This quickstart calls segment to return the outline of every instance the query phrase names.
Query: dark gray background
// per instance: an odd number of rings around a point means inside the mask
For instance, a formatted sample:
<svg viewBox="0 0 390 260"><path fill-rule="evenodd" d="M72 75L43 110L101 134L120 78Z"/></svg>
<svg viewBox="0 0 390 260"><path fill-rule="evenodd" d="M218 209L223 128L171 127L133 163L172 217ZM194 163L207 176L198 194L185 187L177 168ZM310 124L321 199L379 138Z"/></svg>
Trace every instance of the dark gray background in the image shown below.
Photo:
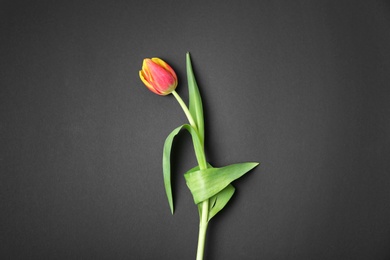
<svg viewBox="0 0 390 260"><path fill-rule="evenodd" d="M213 165L220 166L243 161L260 161L262 165L235 183L237 191L229 206L210 222L205 259L390 259L390 118L390 5L388 1L77 1L2 1L0 5L0 99L0 259L195 259L199 216L181 174L196 164L190 138L183 132L174 144L174 189L176 213L171 216L164 192L161 164L163 142L170 131L187 121L172 96L160 97L148 91L137 77L143 58L158 56L171 64L178 73L180 84L177 90L186 100L185 53L190 50L205 108L207 157Z"/></svg>

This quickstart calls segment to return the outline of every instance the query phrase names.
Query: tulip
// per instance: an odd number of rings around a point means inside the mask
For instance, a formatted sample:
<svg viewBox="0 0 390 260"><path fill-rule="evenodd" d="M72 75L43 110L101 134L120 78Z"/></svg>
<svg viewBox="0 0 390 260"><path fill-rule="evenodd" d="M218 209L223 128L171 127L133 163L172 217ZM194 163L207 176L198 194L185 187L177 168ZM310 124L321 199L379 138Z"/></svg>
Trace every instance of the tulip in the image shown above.
<svg viewBox="0 0 390 260"><path fill-rule="evenodd" d="M174 70L164 61L158 58L153 58L151 59L147 58L143 60L142 70L138 72L142 81L146 86L150 90L156 94L164 96L169 94L173 92L177 86L178 82L176 74Z"/></svg>

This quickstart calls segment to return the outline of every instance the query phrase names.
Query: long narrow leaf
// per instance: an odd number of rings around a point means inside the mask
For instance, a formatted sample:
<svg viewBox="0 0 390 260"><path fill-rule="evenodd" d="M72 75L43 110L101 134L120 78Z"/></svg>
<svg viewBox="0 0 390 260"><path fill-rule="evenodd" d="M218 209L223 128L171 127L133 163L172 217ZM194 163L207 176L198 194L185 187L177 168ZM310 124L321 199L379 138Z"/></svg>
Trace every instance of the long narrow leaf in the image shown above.
<svg viewBox="0 0 390 260"><path fill-rule="evenodd" d="M227 166L220 168L209 168L205 170L200 170L188 172L184 175L188 186L193 196L195 204L197 204L213 196L222 190L232 182L240 177L258 165L258 163L250 162L245 163L240 163Z"/></svg>
<svg viewBox="0 0 390 260"><path fill-rule="evenodd" d="M191 125L186 124L182 126L190 133L192 138L195 154L198 162L205 168L207 167L207 164L203 148L202 142L197 132Z"/></svg>
<svg viewBox="0 0 390 260"><path fill-rule="evenodd" d="M203 147L204 141L204 120L202 102L198 86L193 72L190 54L191 53L187 52L186 57L187 78L188 82L189 96L189 110L193 118L194 118L202 145Z"/></svg>
<svg viewBox="0 0 390 260"><path fill-rule="evenodd" d="M163 173L164 185L168 201L172 215L174 210L172 190L171 183L171 171L170 158L172 146L173 141L175 136L179 133L182 128L186 129L191 135L193 142L195 154L198 161L202 163L207 167L205 158L201 141L195 129L191 125L185 124L178 127L171 132L166 139L164 144L162 166L163 164Z"/></svg>
<svg viewBox="0 0 390 260"><path fill-rule="evenodd" d="M165 141L163 149L163 158L162 162L163 168L163 176L165 189L168 201L171 211L172 215L174 211L171 183L171 173L170 158L173 140L175 136L179 133L183 126L180 126L173 130L168 136Z"/></svg>

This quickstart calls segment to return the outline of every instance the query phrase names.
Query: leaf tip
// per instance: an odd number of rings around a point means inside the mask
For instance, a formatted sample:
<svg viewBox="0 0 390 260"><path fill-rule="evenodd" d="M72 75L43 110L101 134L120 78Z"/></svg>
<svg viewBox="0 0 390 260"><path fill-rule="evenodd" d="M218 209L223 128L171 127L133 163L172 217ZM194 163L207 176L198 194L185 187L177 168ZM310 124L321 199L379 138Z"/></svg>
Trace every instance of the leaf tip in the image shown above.
<svg viewBox="0 0 390 260"><path fill-rule="evenodd" d="M246 165L252 169L258 166L259 165L261 164L258 162L248 162L243 164L248 164Z"/></svg>

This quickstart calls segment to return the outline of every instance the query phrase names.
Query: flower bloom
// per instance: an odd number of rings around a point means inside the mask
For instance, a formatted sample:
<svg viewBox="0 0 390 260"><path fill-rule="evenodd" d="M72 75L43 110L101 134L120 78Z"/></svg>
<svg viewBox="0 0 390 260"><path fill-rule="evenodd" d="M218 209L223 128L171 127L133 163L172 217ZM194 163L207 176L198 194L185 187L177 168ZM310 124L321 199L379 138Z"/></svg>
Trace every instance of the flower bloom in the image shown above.
<svg viewBox="0 0 390 260"><path fill-rule="evenodd" d="M159 95L167 95L173 92L177 86L178 82L177 77L175 72L167 63L162 60L158 58L153 58L151 59L147 58L143 60L142 70L138 72L142 81L146 86L150 90L155 93Z"/></svg>

